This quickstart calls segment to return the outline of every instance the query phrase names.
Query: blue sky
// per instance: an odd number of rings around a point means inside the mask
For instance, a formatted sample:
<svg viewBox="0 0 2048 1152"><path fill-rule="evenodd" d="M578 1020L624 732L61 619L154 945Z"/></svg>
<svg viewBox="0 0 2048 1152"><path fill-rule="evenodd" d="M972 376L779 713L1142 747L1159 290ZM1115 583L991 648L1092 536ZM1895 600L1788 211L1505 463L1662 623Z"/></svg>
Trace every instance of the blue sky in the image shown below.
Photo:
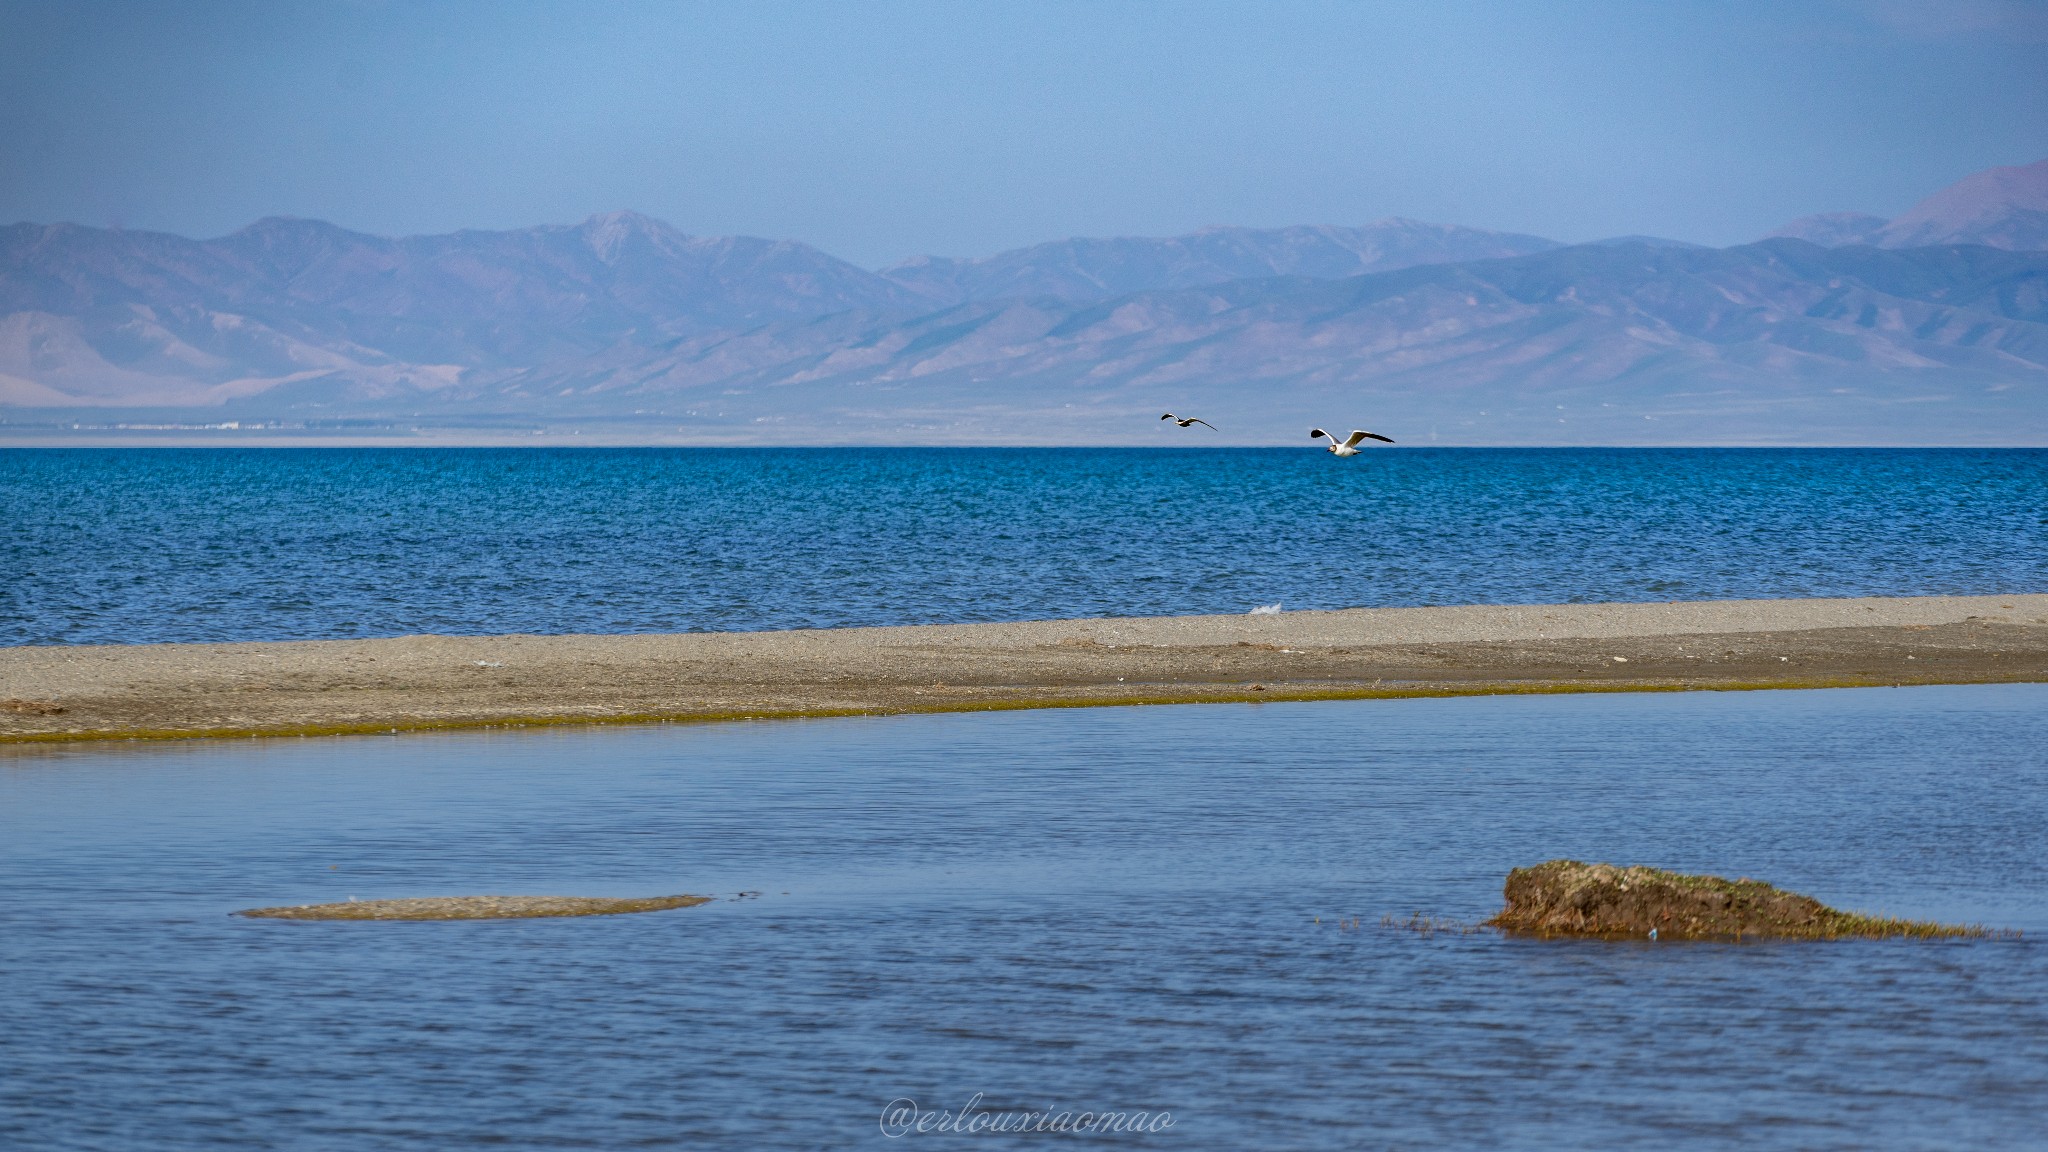
<svg viewBox="0 0 2048 1152"><path fill-rule="evenodd" d="M1210 224L1358 223L1393 214L1579 240L1641 232L1717 244L1749 241L1795 215L1840 208L1891 214L1977 168L2048 158L2048 1L2030 0L1736 2L1096 3L382 3L22 3L0 0L0 221L75 221L216 236L267 214L311 216L383 234L526 226L634 207L692 232L798 238L872 267L920 252L967 256L1069 235L1171 234Z"/></svg>

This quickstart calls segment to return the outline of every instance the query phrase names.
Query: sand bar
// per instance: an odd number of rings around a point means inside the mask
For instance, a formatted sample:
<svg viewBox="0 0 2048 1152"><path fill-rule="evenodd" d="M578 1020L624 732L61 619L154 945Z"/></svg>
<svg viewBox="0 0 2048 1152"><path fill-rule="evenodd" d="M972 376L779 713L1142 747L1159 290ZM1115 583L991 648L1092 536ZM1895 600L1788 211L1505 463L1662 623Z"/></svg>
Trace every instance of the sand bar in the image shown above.
<svg viewBox="0 0 2048 1152"><path fill-rule="evenodd" d="M500 896L496 895L389 899L246 909L235 914L243 917L265 919L339 921L418 921L555 918L618 915L692 907L711 902L710 896L686 895L628 898L556 896Z"/></svg>
<svg viewBox="0 0 2048 1152"><path fill-rule="evenodd" d="M2048 681L2048 595L1413 608L735 633L465 637L412 636L373 640L0 648L0 742L327 734L525 724L686 721L1116 704L1325 699L1536 692L1633 691Z"/></svg>

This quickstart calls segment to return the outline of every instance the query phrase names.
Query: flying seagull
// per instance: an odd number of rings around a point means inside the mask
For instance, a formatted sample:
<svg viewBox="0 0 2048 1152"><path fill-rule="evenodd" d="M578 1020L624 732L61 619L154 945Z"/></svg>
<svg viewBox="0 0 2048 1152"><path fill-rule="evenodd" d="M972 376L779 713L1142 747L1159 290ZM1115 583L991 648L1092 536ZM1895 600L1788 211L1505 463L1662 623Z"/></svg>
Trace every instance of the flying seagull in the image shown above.
<svg viewBox="0 0 2048 1152"><path fill-rule="evenodd" d="M1193 417L1187 418L1180 418L1171 413L1163 414L1161 420L1173 420L1180 428L1186 428L1198 423L1215 430L1213 425L1202 419Z"/></svg>
<svg viewBox="0 0 2048 1152"><path fill-rule="evenodd" d="M1344 441L1340 441L1332 434L1318 428L1310 430L1311 439L1328 437L1332 443L1326 450L1340 457L1347 457L1357 455L1359 451L1357 446L1367 438L1391 444L1395 442L1390 438L1376 433L1355 429Z"/></svg>

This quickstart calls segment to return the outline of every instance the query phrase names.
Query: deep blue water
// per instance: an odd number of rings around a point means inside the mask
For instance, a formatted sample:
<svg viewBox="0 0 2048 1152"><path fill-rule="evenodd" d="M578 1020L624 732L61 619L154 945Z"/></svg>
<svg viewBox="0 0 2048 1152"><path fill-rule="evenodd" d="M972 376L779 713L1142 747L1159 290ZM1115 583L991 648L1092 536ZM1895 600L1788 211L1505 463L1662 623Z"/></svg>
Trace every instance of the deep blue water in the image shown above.
<svg viewBox="0 0 2048 1152"><path fill-rule="evenodd" d="M1468 699L1030 712L726 725L12 751L0 762L0 1147L44 1150L1018 1147L1015 1139L882 1136L885 1103L1171 1111L1170 1131L1056 1144L1203 1149L1551 1148L1924 1149L2041 1147L2048 1090L2048 685L1804 692ZM1378 929L1381 915L1487 916L1509 867L1561 855L1761 876L1850 908L2025 928L2021 940L1727 944L1525 940ZM761 897L645 916L471 924L300 924L231 919L232 909L287 902L475 892L740 893Z"/></svg>
<svg viewBox="0 0 2048 1152"><path fill-rule="evenodd" d="M316 638L435 633L679 631L1230 612L1281 601L1287 608L2035 591L2048 587L2048 450L1391 449L1344 462L1305 448L1201 451L1086 449L506 449L0 449L0 644Z"/></svg>

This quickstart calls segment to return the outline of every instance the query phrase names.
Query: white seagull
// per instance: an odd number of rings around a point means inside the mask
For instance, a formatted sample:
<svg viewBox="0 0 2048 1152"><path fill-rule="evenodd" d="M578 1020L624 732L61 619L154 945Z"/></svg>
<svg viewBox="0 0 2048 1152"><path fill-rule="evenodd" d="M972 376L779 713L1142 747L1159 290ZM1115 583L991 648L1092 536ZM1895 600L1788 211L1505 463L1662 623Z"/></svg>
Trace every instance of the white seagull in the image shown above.
<svg viewBox="0 0 2048 1152"><path fill-rule="evenodd" d="M1311 439L1326 437L1330 439L1331 443L1326 450L1339 457L1356 456L1359 452L1358 445L1367 438L1391 444L1395 442L1390 438L1370 431L1354 430L1344 441L1340 441L1332 434L1318 428L1310 430Z"/></svg>
<svg viewBox="0 0 2048 1152"><path fill-rule="evenodd" d="M1186 428L1198 423L1215 430L1213 425L1202 419L1193 417L1189 418L1180 418L1171 413L1163 414L1161 420L1173 420L1180 428Z"/></svg>

